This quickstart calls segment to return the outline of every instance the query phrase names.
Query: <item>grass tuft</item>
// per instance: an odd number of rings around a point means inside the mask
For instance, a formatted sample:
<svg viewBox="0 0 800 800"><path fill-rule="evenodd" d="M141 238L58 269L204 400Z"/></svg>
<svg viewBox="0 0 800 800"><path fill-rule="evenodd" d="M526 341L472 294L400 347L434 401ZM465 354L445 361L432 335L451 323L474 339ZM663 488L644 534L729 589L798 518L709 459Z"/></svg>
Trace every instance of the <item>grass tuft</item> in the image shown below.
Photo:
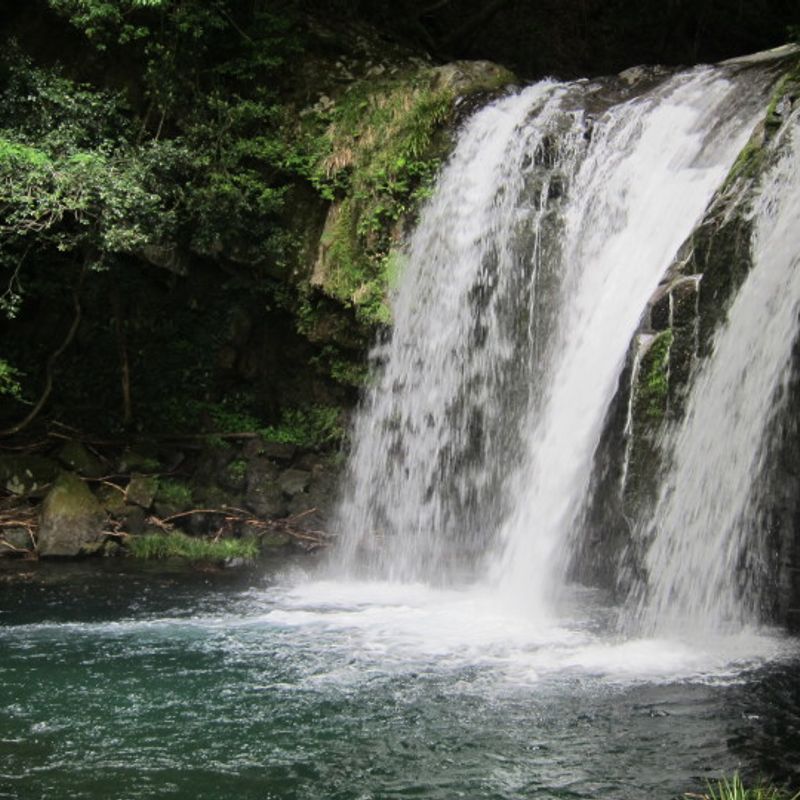
<svg viewBox="0 0 800 800"><path fill-rule="evenodd" d="M739 775L735 773L731 780L724 778L713 784L709 783L706 792L702 794L686 794L684 798L692 798L692 800L800 800L800 793L791 795L784 791L775 787L763 786L749 788L745 787Z"/></svg>
<svg viewBox="0 0 800 800"><path fill-rule="evenodd" d="M151 534L140 536L130 536L125 541L131 555L135 558L146 560L162 560L170 558L180 558L192 561L223 561L236 558L251 560L255 559L259 551L258 542L253 538L212 540L198 537L191 537L179 532L167 534Z"/></svg>

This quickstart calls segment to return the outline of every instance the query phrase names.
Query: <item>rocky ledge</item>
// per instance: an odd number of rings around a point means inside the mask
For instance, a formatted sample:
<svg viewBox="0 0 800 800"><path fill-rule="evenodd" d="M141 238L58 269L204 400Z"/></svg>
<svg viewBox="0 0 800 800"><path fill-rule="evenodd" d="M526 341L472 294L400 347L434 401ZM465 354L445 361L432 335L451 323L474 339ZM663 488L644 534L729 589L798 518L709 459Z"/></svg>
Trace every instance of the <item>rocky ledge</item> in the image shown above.
<svg viewBox="0 0 800 800"><path fill-rule="evenodd" d="M329 538L326 528L335 491L338 456L334 452L310 449L249 434L225 438L207 437L177 442L145 442L123 448L103 443L56 439L57 444L42 445L33 452L0 454L0 557L33 558L66 558L128 555L143 558L179 557L235 563L264 551L297 548L311 551L325 545Z"/></svg>

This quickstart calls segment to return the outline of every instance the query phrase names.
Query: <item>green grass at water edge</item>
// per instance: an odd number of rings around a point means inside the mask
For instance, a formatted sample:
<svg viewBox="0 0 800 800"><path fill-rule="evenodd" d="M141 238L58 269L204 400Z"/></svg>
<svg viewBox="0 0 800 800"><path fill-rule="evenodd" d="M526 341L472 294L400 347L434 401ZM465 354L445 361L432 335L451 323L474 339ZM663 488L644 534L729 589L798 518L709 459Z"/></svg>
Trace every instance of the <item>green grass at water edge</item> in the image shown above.
<svg viewBox="0 0 800 800"><path fill-rule="evenodd" d="M259 550L258 542L252 538L215 540L188 536L178 532L167 534L152 534L128 537L125 543L131 555L135 558L146 560L162 560L170 558L180 558L192 561L223 561L236 558L252 560L257 557Z"/></svg>
<svg viewBox="0 0 800 800"><path fill-rule="evenodd" d="M769 786L745 787L739 775L735 774L731 779L724 778L713 784L709 783L706 792L702 794L685 794L684 798L693 798L697 800L800 800L800 793L791 794L778 788Z"/></svg>

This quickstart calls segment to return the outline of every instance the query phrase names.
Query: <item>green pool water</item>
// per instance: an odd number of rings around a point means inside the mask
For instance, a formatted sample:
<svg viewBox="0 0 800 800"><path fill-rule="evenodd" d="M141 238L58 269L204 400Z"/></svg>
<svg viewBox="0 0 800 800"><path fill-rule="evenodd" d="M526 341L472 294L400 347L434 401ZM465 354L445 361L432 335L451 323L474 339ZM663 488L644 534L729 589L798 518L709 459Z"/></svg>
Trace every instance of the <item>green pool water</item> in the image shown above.
<svg viewBox="0 0 800 800"><path fill-rule="evenodd" d="M774 632L754 631L708 643L624 640L610 633L614 610L590 593L577 594L558 620L529 620L495 604L489 593L473 586L447 590L411 585L340 583L316 577L308 559L244 572L143 571L121 564L15 568L0 584L0 798L262 798L609 798L670 798L702 787L706 779L734 771L797 783L800 769L800 687L794 643Z"/></svg>

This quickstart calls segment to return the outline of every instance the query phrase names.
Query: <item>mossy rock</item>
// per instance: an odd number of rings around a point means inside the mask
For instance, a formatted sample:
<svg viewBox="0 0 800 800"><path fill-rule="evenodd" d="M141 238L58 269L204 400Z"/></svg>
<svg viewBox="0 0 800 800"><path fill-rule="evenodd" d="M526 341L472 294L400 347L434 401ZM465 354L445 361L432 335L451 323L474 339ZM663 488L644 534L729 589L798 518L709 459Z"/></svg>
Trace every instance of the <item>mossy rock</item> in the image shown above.
<svg viewBox="0 0 800 800"><path fill-rule="evenodd" d="M139 474L133 474L126 490L125 498L127 503L136 505L148 510L153 504L156 494L159 490L159 480L156 476Z"/></svg>
<svg viewBox="0 0 800 800"><path fill-rule="evenodd" d="M60 474L55 483L44 499L41 511L41 519L37 539L37 547L40 557L72 557L95 551L96 545L104 539L103 531L106 521L106 515L102 507L83 480L73 473L64 472Z"/></svg>
<svg viewBox="0 0 800 800"><path fill-rule="evenodd" d="M353 309L359 322L368 327L390 324L392 316L385 300L398 251L422 201L430 194L440 165L452 149L458 104L466 97L496 92L515 80L510 71L489 62L457 62L436 68L424 63L409 64L405 69L351 84L324 113L328 122L317 158L315 182L332 203L324 228L309 283L328 296ZM319 339L318 323L305 321L308 331Z"/></svg>
<svg viewBox="0 0 800 800"><path fill-rule="evenodd" d="M634 427L652 434L651 428L662 420L666 412L669 393L669 373L670 353L673 340L673 331L669 329L655 335L641 358L637 380L634 389Z"/></svg>
<svg viewBox="0 0 800 800"><path fill-rule="evenodd" d="M124 451L119 463L119 471L123 473L131 472L148 473L158 472L161 467L158 453L158 449L155 445L141 444L134 447L130 447Z"/></svg>
<svg viewBox="0 0 800 800"><path fill-rule="evenodd" d="M131 507L126 505L125 498L125 492L119 489L109 485L100 485L96 491L96 497L107 513L114 517L120 517L125 513L125 509Z"/></svg>

